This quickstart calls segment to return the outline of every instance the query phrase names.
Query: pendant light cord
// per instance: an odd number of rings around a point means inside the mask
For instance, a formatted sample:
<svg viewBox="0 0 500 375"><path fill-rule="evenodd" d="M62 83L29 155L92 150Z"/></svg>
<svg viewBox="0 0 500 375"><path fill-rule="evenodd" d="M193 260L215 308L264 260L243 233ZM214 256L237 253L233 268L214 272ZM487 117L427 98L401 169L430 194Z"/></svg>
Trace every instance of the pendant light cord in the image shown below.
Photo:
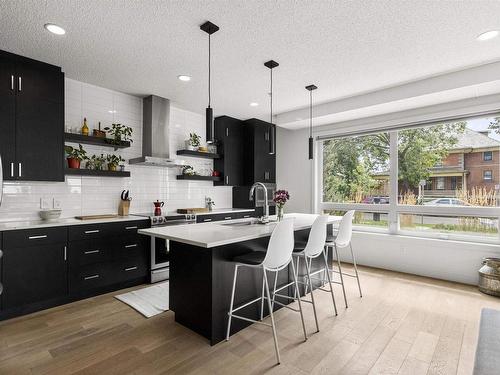
<svg viewBox="0 0 500 375"><path fill-rule="evenodd" d="M270 72L270 111L271 109L270 118L270 122L272 125L273 121L273 70L271 67Z"/></svg>
<svg viewBox="0 0 500 375"><path fill-rule="evenodd" d="M209 39L208 58L208 101L208 107L210 107L211 101L211 36L209 33Z"/></svg>
<svg viewBox="0 0 500 375"><path fill-rule="evenodd" d="M313 112L312 105L312 89L310 92L310 137L312 137L312 117L313 115L312 110Z"/></svg>

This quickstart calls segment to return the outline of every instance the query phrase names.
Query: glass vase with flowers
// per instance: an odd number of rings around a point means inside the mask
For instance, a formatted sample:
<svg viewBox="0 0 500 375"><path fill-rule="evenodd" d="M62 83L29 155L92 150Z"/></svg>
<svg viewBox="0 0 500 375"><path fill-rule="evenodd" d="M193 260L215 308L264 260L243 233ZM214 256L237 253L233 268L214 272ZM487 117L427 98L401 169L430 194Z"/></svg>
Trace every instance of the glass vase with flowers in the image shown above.
<svg viewBox="0 0 500 375"><path fill-rule="evenodd" d="M276 211L278 221L280 221L283 219L284 211L284 206L286 203L290 198L290 196L287 190L276 190L274 194L273 201L275 201L277 213Z"/></svg>

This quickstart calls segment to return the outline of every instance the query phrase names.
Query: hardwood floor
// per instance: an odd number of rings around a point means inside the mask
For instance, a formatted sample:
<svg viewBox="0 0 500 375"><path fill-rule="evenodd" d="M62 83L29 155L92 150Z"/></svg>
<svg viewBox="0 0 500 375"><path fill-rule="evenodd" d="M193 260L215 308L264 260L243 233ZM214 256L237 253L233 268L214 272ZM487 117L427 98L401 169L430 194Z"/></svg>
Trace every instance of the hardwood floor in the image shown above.
<svg viewBox="0 0 500 375"><path fill-rule="evenodd" d="M355 279L346 280L350 306L346 310L343 305L340 287L335 286L339 315L334 317L329 293L315 291L321 330L315 334L311 304L305 304L306 323L310 336L307 342L303 342L299 315L284 308L276 313L282 364L275 367L273 341L269 328L255 324L233 336L230 341L210 347L206 340L174 322L173 313L167 312L147 320L125 304L113 298L114 293L85 300L0 323L0 374L248 374L270 373L278 374L471 374L481 307L500 308L500 300L480 293L474 287L368 268L361 268L364 297L359 299Z"/></svg>

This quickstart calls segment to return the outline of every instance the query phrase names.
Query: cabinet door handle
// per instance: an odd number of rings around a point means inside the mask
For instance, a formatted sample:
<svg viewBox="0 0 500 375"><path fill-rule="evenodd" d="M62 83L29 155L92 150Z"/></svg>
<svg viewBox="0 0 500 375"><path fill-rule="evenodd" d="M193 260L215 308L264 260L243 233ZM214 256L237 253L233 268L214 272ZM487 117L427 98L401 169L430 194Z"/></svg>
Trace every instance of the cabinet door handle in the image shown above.
<svg viewBox="0 0 500 375"><path fill-rule="evenodd" d="M99 250L92 250L90 251L85 251L84 254L86 255L98 253L101 251Z"/></svg>
<svg viewBox="0 0 500 375"><path fill-rule="evenodd" d="M11 162L11 177L14 177L14 164L15 163Z"/></svg>
<svg viewBox="0 0 500 375"><path fill-rule="evenodd" d="M22 164L20 161L18 164L18 168L19 174L18 172L18 177L22 177Z"/></svg>
<svg viewBox="0 0 500 375"><path fill-rule="evenodd" d="M125 245L125 248L134 248L138 246L137 244L128 244L130 245Z"/></svg>
<svg viewBox="0 0 500 375"><path fill-rule="evenodd" d="M132 271L137 269L138 267L136 266L132 266L134 267L130 267L123 269L128 272L128 271Z"/></svg>
<svg viewBox="0 0 500 375"><path fill-rule="evenodd" d="M18 91L21 92L22 90L22 78L20 75L18 78Z"/></svg>
<svg viewBox="0 0 500 375"><path fill-rule="evenodd" d="M97 229L95 230L88 230L83 233L88 234L98 233L101 231Z"/></svg>
<svg viewBox="0 0 500 375"><path fill-rule="evenodd" d="M230 220L233 218L230 216L226 217L225 216L224 220Z"/></svg>
<svg viewBox="0 0 500 375"><path fill-rule="evenodd" d="M226 128L226 137L230 136L229 135L229 130L230 129Z"/></svg>
<svg viewBox="0 0 500 375"><path fill-rule="evenodd" d="M244 215L243 218L248 218L251 216L249 215Z"/></svg>
<svg viewBox="0 0 500 375"><path fill-rule="evenodd" d="M269 133L267 130L265 133L265 141L269 141Z"/></svg>
<svg viewBox="0 0 500 375"><path fill-rule="evenodd" d="M136 226L129 226L124 229L128 230L137 229L139 228Z"/></svg>
<svg viewBox="0 0 500 375"><path fill-rule="evenodd" d="M89 280L99 278L99 274L95 274L95 275L84 277L84 280Z"/></svg>
<svg viewBox="0 0 500 375"><path fill-rule="evenodd" d="M67 248L68 247L64 246L64 261L68 260L67 259Z"/></svg>
<svg viewBox="0 0 500 375"><path fill-rule="evenodd" d="M14 91L14 82L15 78L14 75L11 75L11 90Z"/></svg>
<svg viewBox="0 0 500 375"><path fill-rule="evenodd" d="M2 295L3 291L3 286L1 282L0 284L0 295Z"/></svg>
<svg viewBox="0 0 500 375"><path fill-rule="evenodd" d="M229 177L227 174L225 178L226 179L226 183L228 186L229 182Z"/></svg>
<svg viewBox="0 0 500 375"><path fill-rule="evenodd" d="M202 220L205 222L209 222L213 220L211 218L207 218Z"/></svg>
<svg viewBox="0 0 500 375"><path fill-rule="evenodd" d="M35 236L29 236L28 239L31 240L36 239L40 239L47 238L47 235L39 235Z"/></svg>

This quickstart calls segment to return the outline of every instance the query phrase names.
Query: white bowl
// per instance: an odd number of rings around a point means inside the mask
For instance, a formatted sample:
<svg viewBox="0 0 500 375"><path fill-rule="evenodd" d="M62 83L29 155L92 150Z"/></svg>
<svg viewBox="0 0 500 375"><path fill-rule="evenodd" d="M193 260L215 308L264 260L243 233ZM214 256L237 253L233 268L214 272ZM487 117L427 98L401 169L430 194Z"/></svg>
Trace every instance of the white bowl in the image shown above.
<svg viewBox="0 0 500 375"><path fill-rule="evenodd" d="M60 217L62 210L58 209L53 209L49 210L45 210L39 211L39 215L42 220L48 220L46 221L54 220L58 219Z"/></svg>

